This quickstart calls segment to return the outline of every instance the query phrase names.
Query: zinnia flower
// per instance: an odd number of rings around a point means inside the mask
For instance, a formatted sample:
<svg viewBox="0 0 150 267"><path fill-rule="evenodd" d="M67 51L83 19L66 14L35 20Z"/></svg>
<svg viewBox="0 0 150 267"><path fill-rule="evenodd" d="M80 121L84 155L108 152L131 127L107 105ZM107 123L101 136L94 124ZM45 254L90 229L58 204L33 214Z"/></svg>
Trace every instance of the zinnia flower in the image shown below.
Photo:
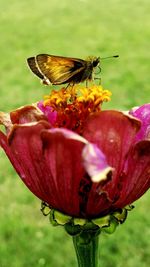
<svg viewBox="0 0 150 267"><path fill-rule="evenodd" d="M0 112L0 120L6 129L5 134L0 130L0 144L6 153L16 171L26 185L33 193L50 207L70 216L89 219L105 216L121 209L132 203L144 194L150 186L150 142L149 138L150 124L150 104L131 111L129 115L119 111L113 110L101 110L101 103L109 99L110 95L109 91L104 90L100 87L95 86L90 88L84 88L80 89L80 94L77 94L77 88L62 89L59 91L54 91L42 101L33 105L22 107L8 114ZM144 116L141 114L144 109Z"/></svg>

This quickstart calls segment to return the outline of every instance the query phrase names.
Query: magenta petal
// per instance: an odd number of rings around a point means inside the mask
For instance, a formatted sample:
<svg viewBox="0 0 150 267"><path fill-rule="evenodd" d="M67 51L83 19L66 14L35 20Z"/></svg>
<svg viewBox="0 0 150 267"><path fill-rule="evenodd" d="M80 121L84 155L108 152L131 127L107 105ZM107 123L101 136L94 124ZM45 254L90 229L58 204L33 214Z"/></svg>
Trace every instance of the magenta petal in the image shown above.
<svg viewBox="0 0 150 267"><path fill-rule="evenodd" d="M86 122L84 130L83 135L89 142L97 144L101 151L106 155L107 161L110 166L115 168L116 172L118 172L120 168L124 163L125 156L128 152L140 127L140 122L129 117L120 112L116 111L110 111L101 111L99 115L93 117Z"/></svg>
<svg viewBox="0 0 150 267"><path fill-rule="evenodd" d="M87 140L78 134L68 129L64 128L51 128L50 133L53 134L57 134L55 133L60 134L61 134L66 138L78 141L84 143L82 144L87 144L88 142Z"/></svg>
<svg viewBox="0 0 150 267"><path fill-rule="evenodd" d="M103 185L95 183L93 184L92 185L91 190L89 194L87 205L87 207L86 211L87 217L97 217L103 216L109 213L110 213L113 201L109 198L107 191L103 190ZM109 176L110 180L111 180L111 175L110 178Z"/></svg>
<svg viewBox="0 0 150 267"><path fill-rule="evenodd" d="M102 111L100 114L92 118L86 123L83 136L89 141L98 145L99 149L105 154L107 161L108 165L114 169L113 174L110 180L105 184L99 185L93 184L90 192L88 201L87 210L87 214L90 216L94 216L107 214L110 211L114 201L119 198L120 191L119 187L120 181L120 174L124 166L125 160L129 152L131 146L134 141L136 134L140 127L140 122L127 116L120 112L116 111Z"/></svg>
<svg viewBox="0 0 150 267"><path fill-rule="evenodd" d="M11 150L8 144L8 141L6 136L0 131L0 146L2 147L9 159L16 171L19 175L20 177L24 177L25 175L24 171L16 159Z"/></svg>
<svg viewBox="0 0 150 267"><path fill-rule="evenodd" d="M13 166L16 170L19 175L32 192L40 198L42 199L42 197L46 192L45 193L41 187L40 182L41 175L37 174L35 166L36 158L38 163L42 156L42 144L40 138L40 133L43 129L48 128L49 128L49 124L43 121L35 124L31 126L19 126L14 128L11 134L11 137L8 144L7 138L3 136L1 132L0 141L2 147L5 151Z"/></svg>
<svg viewBox="0 0 150 267"><path fill-rule="evenodd" d="M79 194L80 188L80 184L85 174L85 171L82 164L82 150L85 144L77 140L73 139L69 135L70 131L62 129L51 129L42 133L43 147L43 155L45 163L46 170L52 175L51 181L49 181L49 178L45 177L46 182L48 186L54 185L55 189L53 193L57 200L57 204L53 205L53 204L50 200L50 198L48 203L52 205L52 207L70 215L77 216L81 216L80 209L80 199ZM73 133L74 137L79 135Z"/></svg>
<svg viewBox="0 0 150 267"><path fill-rule="evenodd" d="M12 122L10 116L10 114L9 113L1 112L0 113L0 124L4 125L5 127L6 133L9 133L12 127Z"/></svg>
<svg viewBox="0 0 150 267"><path fill-rule="evenodd" d="M146 104L143 105L143 106L136 108L133 109L128 113L135 117L139 119L142 123L141 129L140 130L136 136L136 141L139 141L143 139L150 139L150 103Z"/></svg>
<svg viewBox="0 0 150 267"><path fill-rule="evenodd" d="M137 143L130 153L126 161L125 167L123 172L124 174L124 179L122 179L122 188L120 196L120 199L115 203L115 207L119 207L121 208L129 204L130 204L139 198L149 189L150 185L150 141L142 141L138 143Z"/></svg>
<svg viewBox="0 0 150 267"><path fill-rule="evenodd" d="M110 171L112 171L112 169L107 163L106 158L105 156L95 144L87 143L84 148L82 153L83 159L83 163L85 168L87 172L91 178L93 182L100 182L107 179L107 176Z"/></svg>
<svg viewBox="0 0 150 267"><path fill-rule="evenodd" d="M19 126L13 130L10 140L10 145L7 144L7 139L2 132L0 138L2 146L17 172L27 186L37 197L46 202L52 207L70 215L77 216L81 216L80 205L80 200L82 203L82 195L80 198L80 184L85 174L85 171L82 164L82 151L85 143L75 139L75 134L74 134L74 139L68 138L64 134L62 128L58 131L54 129L50 130L45 130L50 127L48 123L41 122L28 126L25 125Z"/></svg>
<svg viewBox="0 0 150 267"><path fill-rule="evenodd" d="M55 111L53 111L52 107L48 106L44 106L43 103L43 101L40 101L37 105L40 110L44 113L48 120L51 124L52 125L54 125L55 121L56 123L57 116L57 112Z"/></svg>
<svg viewBox="0 0 150 267"><path fill-rule="evenodd" d="M42 120L47 120L46 116L33 104L34 105L23 106L11 112L10 113L10 117L13 124L22 124L36 122Z"/></svg>

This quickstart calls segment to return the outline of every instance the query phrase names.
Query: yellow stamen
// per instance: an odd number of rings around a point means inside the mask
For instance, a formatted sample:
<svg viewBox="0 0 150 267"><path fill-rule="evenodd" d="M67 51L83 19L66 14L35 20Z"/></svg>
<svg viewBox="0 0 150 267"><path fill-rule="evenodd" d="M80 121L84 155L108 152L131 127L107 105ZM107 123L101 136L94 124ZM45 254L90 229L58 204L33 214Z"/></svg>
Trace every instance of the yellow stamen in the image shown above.
<svg viewBox="0 0 150 267"><path fill-rule="evenodd" d="M51 95L46 95L44 98L44 105L46 106L48 105L52 107L56 110L61 107L65 107L69 104L77 105L80 103L92 104L93 107L97 106L103 102L105 101L109 101L110 100L111 92L107 90L105 90L100 86L94 85L90 87L80 87L77 85L73 86L71 86L66 89L67 88L63 88L58 91L54 90L49 94Z"/></svg>
<svg viewBox="0 0 150 267"><path fill-rule="evenodd" d="M82 135L84 124L88 117L92 115L101 111L101 106L104 101L110 101L111 91L105 90L100 86L95 85L88 87L81 87L78 85L70 86L66 88L63 88L58 91L54 90L48 95L44 96L43 106L51 106L52 110L57 112L57 119L52 127L64 127L72 130Z"/></svg>

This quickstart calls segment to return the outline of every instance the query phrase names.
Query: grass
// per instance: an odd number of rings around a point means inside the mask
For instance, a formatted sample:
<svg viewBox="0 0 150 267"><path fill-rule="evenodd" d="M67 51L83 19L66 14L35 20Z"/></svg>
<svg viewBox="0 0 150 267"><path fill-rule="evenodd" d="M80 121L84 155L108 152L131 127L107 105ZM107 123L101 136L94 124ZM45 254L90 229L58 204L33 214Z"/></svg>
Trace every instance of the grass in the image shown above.
<svg viewBox="0 0 150 267"><path fill-rule="evenodd" d="M1 68L0 89L0 110L8 111L25 104L37 101L49 92L49 88L41 85L36 77L31 74L26 64L27 57L43 52L52 54L85 58L90 55L103 57L115 54L119 54L121 58L102 62L102 82L104 87L109 89L113 92L112 100L109 104L105 104L104 108L114 108L126 110L149 101L150 96L149 87L150 82L149 67L149 39L150 35L149 30L150 23L149 16L149 0L131 0L122 1L118 0L96 1L84 0L55 0L47 1L31 0L17 0L9 1L0 0L1 11L0 22L0 45L1 57L0 64ZM48 218L43 217L40 212L40 201L29 192L17 176L2 151L0 151L0 267L52 267L57 266L62 267L69 266L76 267L76 262L73 247L70 239L60 227L55 228L49 225ZM150 239L149 192L136 203L136 208L129 215L127 222L119 228L113 236L102 235L100 242L100 260L99 265L105 267L146 267L150 265L150 257L149 253Z"/></svg>

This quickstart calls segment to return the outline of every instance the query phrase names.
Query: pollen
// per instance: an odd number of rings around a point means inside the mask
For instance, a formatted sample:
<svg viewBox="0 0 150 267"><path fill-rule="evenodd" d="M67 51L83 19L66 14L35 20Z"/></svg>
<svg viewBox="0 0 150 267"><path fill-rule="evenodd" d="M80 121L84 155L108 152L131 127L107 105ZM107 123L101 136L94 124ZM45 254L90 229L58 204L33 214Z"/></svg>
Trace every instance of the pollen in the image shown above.
<svg viewBox="0 0 150 267"><path fill-rule="evenodd" d="M82 134L82 130L85 122L89 116L90 116L94 113L100 112L102 103L110 100L111 94L110 90L104 90L101 85L95 85L88 87L81 87L78 85L70 86L66 88L62 88L58 91L54 90L48 95L44 96L43 106L51 106L52 110L57 112L57 119L55 123L54 127L64 127L72 130Z"/></svg>

